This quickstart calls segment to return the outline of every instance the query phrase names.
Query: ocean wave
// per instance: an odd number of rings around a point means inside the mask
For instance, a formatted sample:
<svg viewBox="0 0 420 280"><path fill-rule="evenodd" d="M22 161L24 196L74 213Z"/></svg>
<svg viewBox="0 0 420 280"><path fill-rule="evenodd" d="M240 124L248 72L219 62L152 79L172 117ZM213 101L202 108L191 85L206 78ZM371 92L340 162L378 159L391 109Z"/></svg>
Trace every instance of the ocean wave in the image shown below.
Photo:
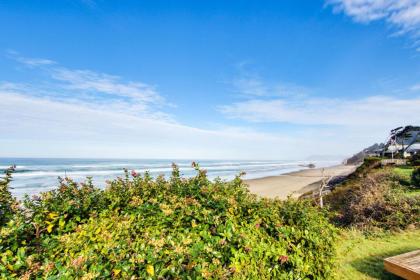
<svg viewBox="0 0 420 280"><path fill-rule="evenodd" d="M88 170L68 170L70 169L52 170L49 171L45 170L35 170L31 169L21 170L17 170L14 176L15 178L25 177L55 176L56 177L61 176L74 177L102 175L109 175L124 174L124 170L121 168L113 168L115 169L94 170L96 169ZM277 169L283 169L289 167L296 166L296 164L287 164L265 165L257 165L245 165L231 166L227 165L213 166L202 166L202 168L210 172L215 172L222 171L229 172L252 171L261 171ZM172 167L166 166L168 167L140 168L135 168L129 169L141 173L147 172L154 173L169 173L172 171ZM194 169L191 167L180 167L180 172L194 172Z"/></svg>
<svg viewBox="0 0 420 280"><path fill-rule="evenodd" d="M125 163L124 160L82 160L66 159L62 160L56 159L30 159L26 161L21 159L14 162L18 163L11 185L13 194L20 196L26 193L31 194L52 189L58 186L57 177L69 177L78 182L82 182L88 177L92 177L95 185L102 188L106 185L105 181L120 176L124 176L124 169L134 170L138 173L142 174L147 171L154 177L159 175L170 176L172 169L172 162L175 162L179 168L182 176L189 177L193 176L197 173L191 165L192 160L127 160ZM212 180L217 177L226 180L230 180L243 171L246 173L244 178L248 179L276 175L304 168L300 165L309 163L309 161L298 160L218 160L198 160L200 168L208 170L208 177ZM0 170L9 168L8 161L1 161ZM325 163L321 161L310 161L315 163L319 167L325 165L331 165L331 162Z"/></svg>
<svg viewBox="0 0 420 280"><path fill-rule="evenodd" d="M10 165L0 165L0 170L5 170L11 167L12 166L14 165L12 164ZM21 168L26 168L26 166L18 165L17 164L16 169Z"/></svg>

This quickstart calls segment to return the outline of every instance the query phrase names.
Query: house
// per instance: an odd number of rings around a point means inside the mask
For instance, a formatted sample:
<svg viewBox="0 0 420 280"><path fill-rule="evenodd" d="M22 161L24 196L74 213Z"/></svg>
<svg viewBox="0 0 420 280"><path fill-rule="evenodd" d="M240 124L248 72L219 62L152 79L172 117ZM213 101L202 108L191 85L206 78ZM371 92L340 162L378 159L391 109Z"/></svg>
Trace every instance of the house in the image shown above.
<svg viewBox="0 0 420 280"><path fill-rule="evenodd" d="M418 152L420 143L420 126L406 126L404 127L399 127L392 130L391 131L389 139L384 148L383 155L394 157L395 154L400 154L404 157L408 157Z"/></svg>
<svg viewBox="0 0 420 280"><path fill-rule="evenodd" d="M384 144L382 143L379 144L377 143L363 150L362 153L364 153L364 156L371 157L379 157L381 156L384 149Z"/></svg>
<svg viewBox="0 0 420 280"><path fill-rule="evenodd" d="M420 154L420 142L416 142L418 143L415 143L409 146L405 151L405 153L406 153L410 156L411 156L415 154Z"/></svg>
<svg viewBox="0 0 420 280"><path fill-rule="evenodd" d="M384 151L383 148L379 148L372 151L369 151L366 155L369 157L380 157Z"/></svg>

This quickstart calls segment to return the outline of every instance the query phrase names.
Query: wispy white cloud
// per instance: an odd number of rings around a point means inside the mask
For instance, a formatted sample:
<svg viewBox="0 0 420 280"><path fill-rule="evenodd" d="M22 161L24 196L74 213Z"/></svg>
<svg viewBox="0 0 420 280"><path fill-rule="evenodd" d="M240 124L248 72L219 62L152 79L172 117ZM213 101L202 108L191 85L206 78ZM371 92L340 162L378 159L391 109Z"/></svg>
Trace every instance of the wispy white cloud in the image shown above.
<svg viewBox="0 0 420 280"><path fill-rule="evenodd" d="M254 91L255 83L245 83L235 84L237 91L243 100L226 105L220 106L218 110L230 118L245 120L250 122L259 123L285 123L299 125L308 125L363 126L389 126L400 125L409 122L416 123L420 123L420 114L418 114L418 108L420 108L420 96L414 96L410 98L399 98L388 95L369 96L357 99L333 98L313 97L312 92L305 87L295 85L279 84L273 87L268 86L259 78L258 83L258 88L264 88L264 94L249 94ZM419 85L415 85L410 88L414 92L420 89Z"/></svg>
<svg viewBox="0 0 420 280"><path fill-rule="evenodd" d="M50 98L50 93L31 95L26 92L31 90L28 86L9 83L0 88L0 125L3 129L0 139L0 156L53 157L107 157L130 158L187 158L195 160L210 158L219 159L285 159L302 158L314 154L349 154L360 148L360 141L354 141L349 145L343 145L336 141L336 137L330 137L326 140L318 139L313 136L331 133L327 131L302 131L295 133L282 133L257 131L248 126L242 127L221 125L210 129L194 127L171 121L164 118L153 118L124 111L124 106L119 110L103 106L96 106L77 100Z"/></svg>
<svg viewBox="0 0 420 280"><path fill-rule="evenodd" d="M275 129L268 132L262 132L247 125L231 126L224 124L214 128L194 127L180 123L165 111L168 103L158 91L156 87L140 81L127 81L123 77L87 70L71 69L56 63L33 63L26 59L15 59L33 71L39 71L45 79L22 83L0 82L0 127L5 128L0 138L0 156L101 157L162 158L188 158L192 159L209 158L238 158L270 159L301 158L313 154L350 154L383 137L387 128L392 128L395 122L411 120L418 123L418 114L414 113L420 104L418 99L404 100L386 97L374 97L358 100L317 99L309 97L304 87L280 83L267 84L263 80L248 76L234 83L239 101L233 104L223 106L219 109L227 116L253 122L270 122L298 124L297 129L281 133ZM319 124L340 126L334 129L318 128ZM314 127L300 129L299 124L308 125Z"/></svg>
<svg viewBox="0 0 420 280"><path fill-rule="evenodd" d="M151 103L158 104L163 103L164 99L160 96L153 86L139 82L122 82L120 77L86 70L72 70L60 67L52 70L52 78L64 82L67 88L74 91L99 92L113 96L114 95L131 99L138 102Z"/></svg>
<svg viewBox="0 0 420 280"><path fill-rule="evenodd" d="M147 118L118 112L82 106L41 97L36 97L0 91L0 127L5 128L0 139L0 156L102 157L137 158L186 158L193 159L216 158L222 159L245 158L293 158L305 156L305 150L289 148L296 141L293 137L245 130L227 128L214 130L197 128L167 121Z"/></svg>
<svg viewBox="0 0 420 280"><path fill-rule="evenodd" d="M29 58L21 56L18 52L12 50L8 50L10 51L7 51L7 55L11 58L27 66L32 67L47 65L51 65L55 64L55 61L49 60L50 59L38 58Z"/></svg>
<svg viewBox="0 0 420 280"><path fill-rule="evenodd" d="M417 0L326 0L327 5L332 5L335 12L342 12L353 18L356 21L366 23L378 20L384 20L391 26L397 30L396 34L407 34L413 38L414 38L416 46L419 42L420 34L420 2Z"/></svg>
<svg viewBox="0 0 420 280"><path fill-rule="evenodd" d="M397 126L420 123L420 116L418 112L420 107L420 95L415 95L409 98L401 98L390 95L380 95L354 99L318 97L314 97L311 93L302 95L294 94L295 90L286 88L281 96L269 93L264 96L248 96L244 94L242 100L219 107L219 111L229 118L240 120L256 124L267 124L280 127L287 124L300 131L295 138L304 138L312 140L307 145L317 151L322 150L325 143L329 143L332 151L347 151L356 145L360 149L375 142L383 141L389 130Z"/></svg>
<svg viewBox="0 0 420 280"><path fill-rule="evenodd" d="M219 109L229 117L242 119L254 122L272 122L296 124L309 125L329 125L352 126L393 126L408 123L420 123L420 115L418 111L420 107L420 97L408 99L400 99L392 97L382 96L374 96L365 98L353 100L321 98L310 98L293 100L279 99L272 99L268 100L254 99L235 103L230 105L223 106Z"/></svg>
<svg viewBox="0 0 420 280"><path fill-rule="evenodd" d="M238 97L247 98L263 98L293 96L295 97L300 96L304 96L308 94L309 90L305 87L289 83L282 82L268 83L256 75L251 75L247 74L243 76L235 79L231 83L234 88L233 92L234 91Z"/></svg>
<svg viewBox="0 0 420 280"><path fill-rule="evenodd" d="M420 91L420 84L417 84L412 86L411 85L410 90L415 91Z"/></svg>
<svg viewBox="0 0 420 280"><path fill-rule="evenodd" d="M263 96L267 95L268 91L268 90L265 85L264 85L260 79L253 77L255 78L241 78L235 79L232 83L234 87L238 89L240 93L249 96Z"/></svg>
<svg viewBox="0 0 420 280"><path fill-rule="evenodd" d="M154 86L138 81L127 81L118 76L87 70L69 69L57 63L34 63L32 59L23 58L14 52L13 59L28 67L28 71L38 72L35 81L20 83L0 82L0 127L7 128L0 138L0 156L87 157L166 158L188 158L192 159L209 158L282 158L286 151L279 147L286 147L295 142L292 137L270 133L264 133L238 127L218 127L214 129L199 128L181 124L164 111L168 104ZM271 151L276 147L276 152ZM296 154L292 157L300 157Z"/></svg>
<svg viewBox="0 0 420 280"><path fill-rule="evenodd" d="M0 83L0 88L9 92L18 92L30 96L38 96L47 97L52 100L76 104L87 107L104 108L108 110L118 111L155 119L159 119L172 120L173 118L168 114L162 111L162 107L172 105L166 102L165 98L157 91L155 86L137 81L126 81L120 77L90 70L70 69L60 65L52 60L27 58L14 51L8 51L9 56L21 64L28 67L29 71L42 73L43 78L39 81L28 83L16 83L4 82Z"/></svg>

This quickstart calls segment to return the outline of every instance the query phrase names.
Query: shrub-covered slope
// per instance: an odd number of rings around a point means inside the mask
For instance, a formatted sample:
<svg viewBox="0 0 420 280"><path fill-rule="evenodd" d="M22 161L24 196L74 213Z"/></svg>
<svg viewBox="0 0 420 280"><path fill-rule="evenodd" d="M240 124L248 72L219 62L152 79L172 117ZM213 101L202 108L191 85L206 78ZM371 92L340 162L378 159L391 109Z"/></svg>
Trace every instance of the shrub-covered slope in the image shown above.
<svg viewBox="0 0 420 280"><path fill-rule="evenodd" d="M414 188L407 179L393 170L393 167L381 167L378 159L368 159L360 168L343 183L335 188L330 194L326 196L326 203L335 214L334 221L343 226L354 226L362 228L378 227L384 229L403 229L408 226L417 228L420 224L420 196L415 193L411 196L410 194Z"/></svg>
<svg viewBox="0 0 420 280"><path fill-rule="evenodd" d="M197 168L197 176L188 179L180 177L178 169L174 165L173 176L167 180L162 177L153 180L147 173L141 176L133 171L131 175L110 182L105 190L96 189L88 180L85 184L77 184L68 179L61 181L58 189L33 198L26 198L22 207L13 209L11 214L2 221L0 232L0 277L32 279L36 277L55 279L102 279L106 278L133 279L323 279L330 278L333 269L335 230L322 212L304 201L258 199L249 193L246 187L239 177L229 182L208 180L204 171ZM0 195L6 199L10 199L6 186Z"/></svg>

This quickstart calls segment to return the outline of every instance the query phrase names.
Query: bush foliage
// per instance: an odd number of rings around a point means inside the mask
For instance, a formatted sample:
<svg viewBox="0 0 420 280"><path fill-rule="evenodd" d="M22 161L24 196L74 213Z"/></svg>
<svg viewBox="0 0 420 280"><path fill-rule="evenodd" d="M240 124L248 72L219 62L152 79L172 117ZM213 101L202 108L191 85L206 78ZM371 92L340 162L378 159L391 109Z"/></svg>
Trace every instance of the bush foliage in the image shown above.
<svg viewBox="0 0 420 280"><path fill-rule="evenodd" d="M17 206L17 202L13 197L10 192L9 187L9 183L11 182L12 178L12 173L16 167L12 166L5 171L5 175L4 178L0 178L0 226L3 226L13 215L16 211Z"/></svg>
<svg viewBox="0 0 420 280"><path fill-rule="evenodd" d="M183 179L175 165L170 179L159 177L154 179L147 173L140 175L135 172L109 182L105 191L93 186L90 180L80 185L69 179L62 179L57 189L32 198L26 197L21 206L10 212L0 228L0 277L31 279L40 278L59 279L213 279L326 279L332 276L334 256L335 229L328 221L324 212L304 201L259 199L249 193L240 177L228 182L217 179L213 181L208 180L204 171L197 168L197 176ZM9 201L4 205L12 205L13 200L7 188L8 182L2 185L1 195Z"/></svg>
<svg viewBox="0 0 420 280"><path fill-rule="evenodd" d="M420 154L419 152L411 156L410 160L410 164L413 166L417 166L420 167Z"/></svg>

